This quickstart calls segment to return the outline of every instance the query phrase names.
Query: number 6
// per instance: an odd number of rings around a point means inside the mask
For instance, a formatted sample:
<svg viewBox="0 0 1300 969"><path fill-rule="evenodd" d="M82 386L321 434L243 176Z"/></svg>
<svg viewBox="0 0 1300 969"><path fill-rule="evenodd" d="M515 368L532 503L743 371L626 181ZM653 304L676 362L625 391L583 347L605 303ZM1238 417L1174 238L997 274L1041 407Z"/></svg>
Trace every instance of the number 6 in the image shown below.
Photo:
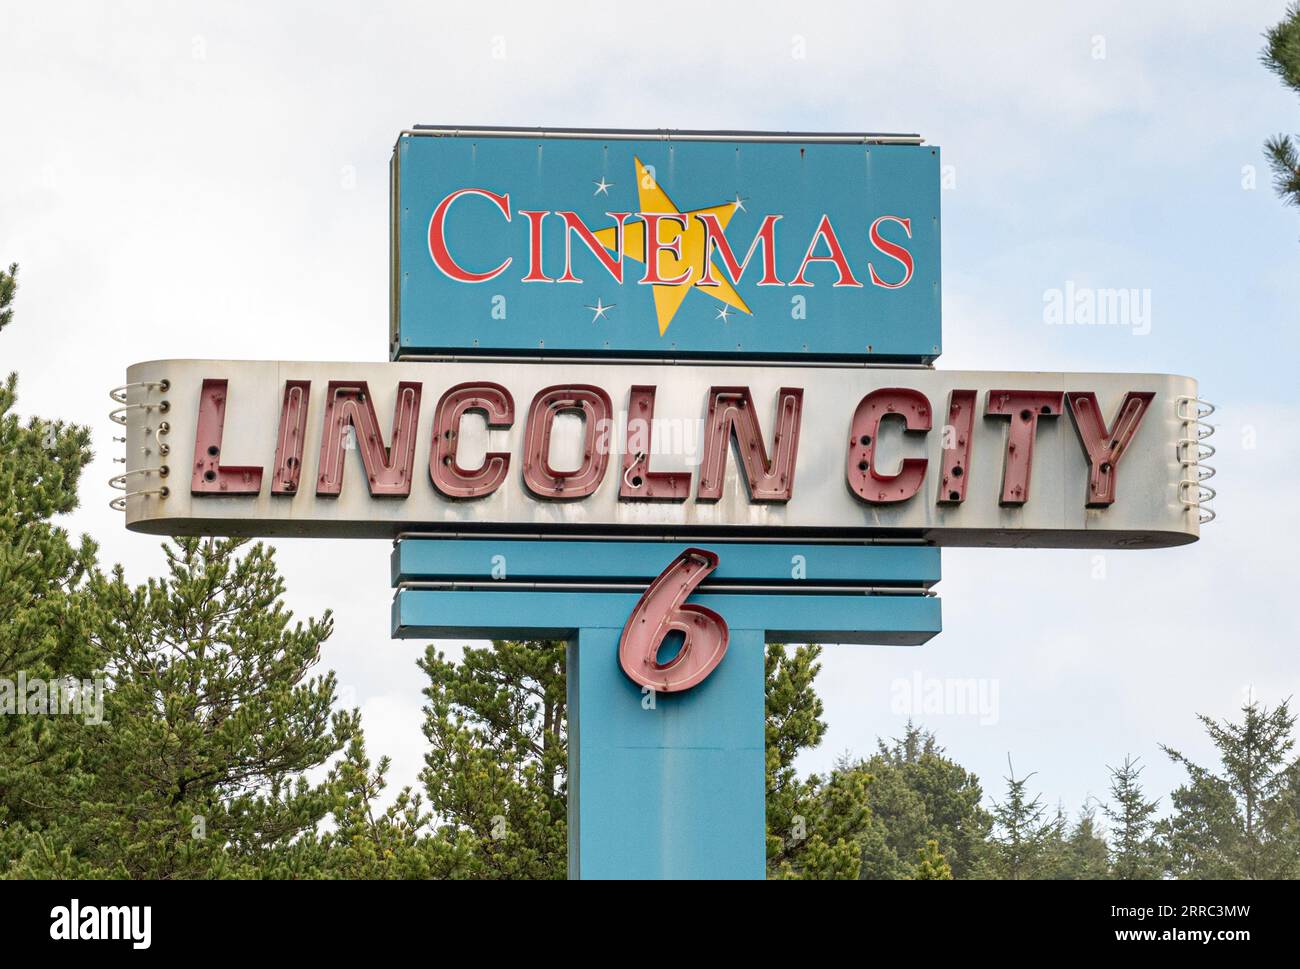
<svg viewBox="0 0 1300 969"><path fill-rule="evenodd" d="M652 583L636 604L623 630L619 648L620 663L627 676L640 685L663 693L687 690L699 684L718 666L726 651L729 635L727 624L719 614L706 607L684 602L698 585L717 568L719 558L714 552L688 547ZM657 653L667 635L673 631L681 632L685 640L676 655L666 663L658 663Z"/></svg>

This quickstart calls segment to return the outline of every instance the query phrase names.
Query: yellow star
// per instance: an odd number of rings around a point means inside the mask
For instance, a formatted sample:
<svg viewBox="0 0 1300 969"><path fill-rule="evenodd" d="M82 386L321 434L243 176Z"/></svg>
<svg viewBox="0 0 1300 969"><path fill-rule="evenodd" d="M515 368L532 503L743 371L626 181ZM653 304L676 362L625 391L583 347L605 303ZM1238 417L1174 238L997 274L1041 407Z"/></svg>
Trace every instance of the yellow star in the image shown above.
<svg viewBox="0 0 1300 969"><path fill-rule="evenodd" d="M686 281L680 285L652 284L660 335L664 334L690 288L697 287L702 292L750 315L750 310L736 291L723 270L715 264L712 276L718 285L701 287L697 280L704 273L706 234L703 224L694 215L712 213L724 229L737 209L735 202L682 212L659 186L638 158L634 158L640 209L642 213L659 213L684 216L687 223L685 230L673 222L660 221L660 242L667 245L680 238L681 259L669 251L659 250L659 278L675 278L689 271ZM625 257L644 263L646 256L645 221L638 221L625 224L623 244ZM617 234L615 226L594 232L598 241L609 250L616 251Z"/></svg>

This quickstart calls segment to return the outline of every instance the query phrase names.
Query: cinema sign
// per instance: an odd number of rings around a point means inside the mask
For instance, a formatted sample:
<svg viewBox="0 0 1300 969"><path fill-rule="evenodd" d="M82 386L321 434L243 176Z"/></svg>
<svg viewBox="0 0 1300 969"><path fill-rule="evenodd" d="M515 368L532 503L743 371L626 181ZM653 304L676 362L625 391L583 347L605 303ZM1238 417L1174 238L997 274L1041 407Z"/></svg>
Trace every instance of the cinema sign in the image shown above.
<svg viewBox="0 0 1300 969"><path fill-rule="evenodd" d="M351 363L162 360L132 366L120 416L127 430L127 527L149 533L391 537L404 532L669 537L776 537L851 540L904 538L943 545L1134 548L1182 545L1199 537L1198 513L1187 495L1198 475L1188 403L1197 396L1193 379L1170 375L935 371L915 368L677 366L664 363Z"/></svg>
<svg viewBox="0 0 1300 969"><path fill-rule="evenodd" d="M638 357L931 361L940 354L939 149L908 135L744 135L722 133L581 132L420 129L402 134L393 153L391 357L408 360L470 355L624 355Z"/></svg>

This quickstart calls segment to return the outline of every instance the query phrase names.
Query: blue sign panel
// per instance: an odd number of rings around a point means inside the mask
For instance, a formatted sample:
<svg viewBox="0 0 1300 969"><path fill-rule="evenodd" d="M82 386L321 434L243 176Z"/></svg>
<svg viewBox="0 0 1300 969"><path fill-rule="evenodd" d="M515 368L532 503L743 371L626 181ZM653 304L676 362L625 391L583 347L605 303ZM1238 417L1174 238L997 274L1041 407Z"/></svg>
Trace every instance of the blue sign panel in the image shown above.
<svg viewBox="0 0 1300 969"><path fill-rule="evenodd" d="M392 356L396 359L467 354L926 361L940 353L939 151L914 136L871 136L517 132L431 129L402 135L396 147L393 176Z"/></svg>

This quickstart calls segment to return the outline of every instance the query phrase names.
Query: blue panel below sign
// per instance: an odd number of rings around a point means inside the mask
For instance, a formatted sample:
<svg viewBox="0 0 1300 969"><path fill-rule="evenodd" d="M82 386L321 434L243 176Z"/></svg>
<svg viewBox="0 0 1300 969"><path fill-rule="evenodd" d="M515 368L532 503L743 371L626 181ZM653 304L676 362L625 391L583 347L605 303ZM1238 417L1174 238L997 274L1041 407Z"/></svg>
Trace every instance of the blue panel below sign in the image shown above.
<svg viewBox="0 0 1300 969"><path fill-rule="evenodd" d="M450 539L432 538L402 538L395 546L392 557L393 583L426 580L468 580L525 581L562 579L566 581L652 580L686 547L698 547L717 552L720 564L708 582L783 582L788 584L851 583L878 586L929 587L940 580L940 549L926 546L844 545L805 543L636 542L504 539Z"/></svg>
<svg viewBox="0 0 1300 969"><path fill-rule="evenodd" d="M393 606L393 638L572 638L580 628L622 629L639 598L638 593L506 590L458 590L403 588L397 591ZM767 642L809 642L878 645L920 645L941 631L940 602L937 597L918 595L813 594L702 594L692 595L689 601L714 609L734 628L765 629Z"/></svg>
<svg viewBox="0 0 1300 969"><path fill-rule="evenodd" d="M590 879L676 879L707 878L762 879L765 872L765 664L762 632L733 629L724 663L698 687L682 693L650 695L624 675L618 663L618 630L582 629L568 652L570 878Z"/></svg>

